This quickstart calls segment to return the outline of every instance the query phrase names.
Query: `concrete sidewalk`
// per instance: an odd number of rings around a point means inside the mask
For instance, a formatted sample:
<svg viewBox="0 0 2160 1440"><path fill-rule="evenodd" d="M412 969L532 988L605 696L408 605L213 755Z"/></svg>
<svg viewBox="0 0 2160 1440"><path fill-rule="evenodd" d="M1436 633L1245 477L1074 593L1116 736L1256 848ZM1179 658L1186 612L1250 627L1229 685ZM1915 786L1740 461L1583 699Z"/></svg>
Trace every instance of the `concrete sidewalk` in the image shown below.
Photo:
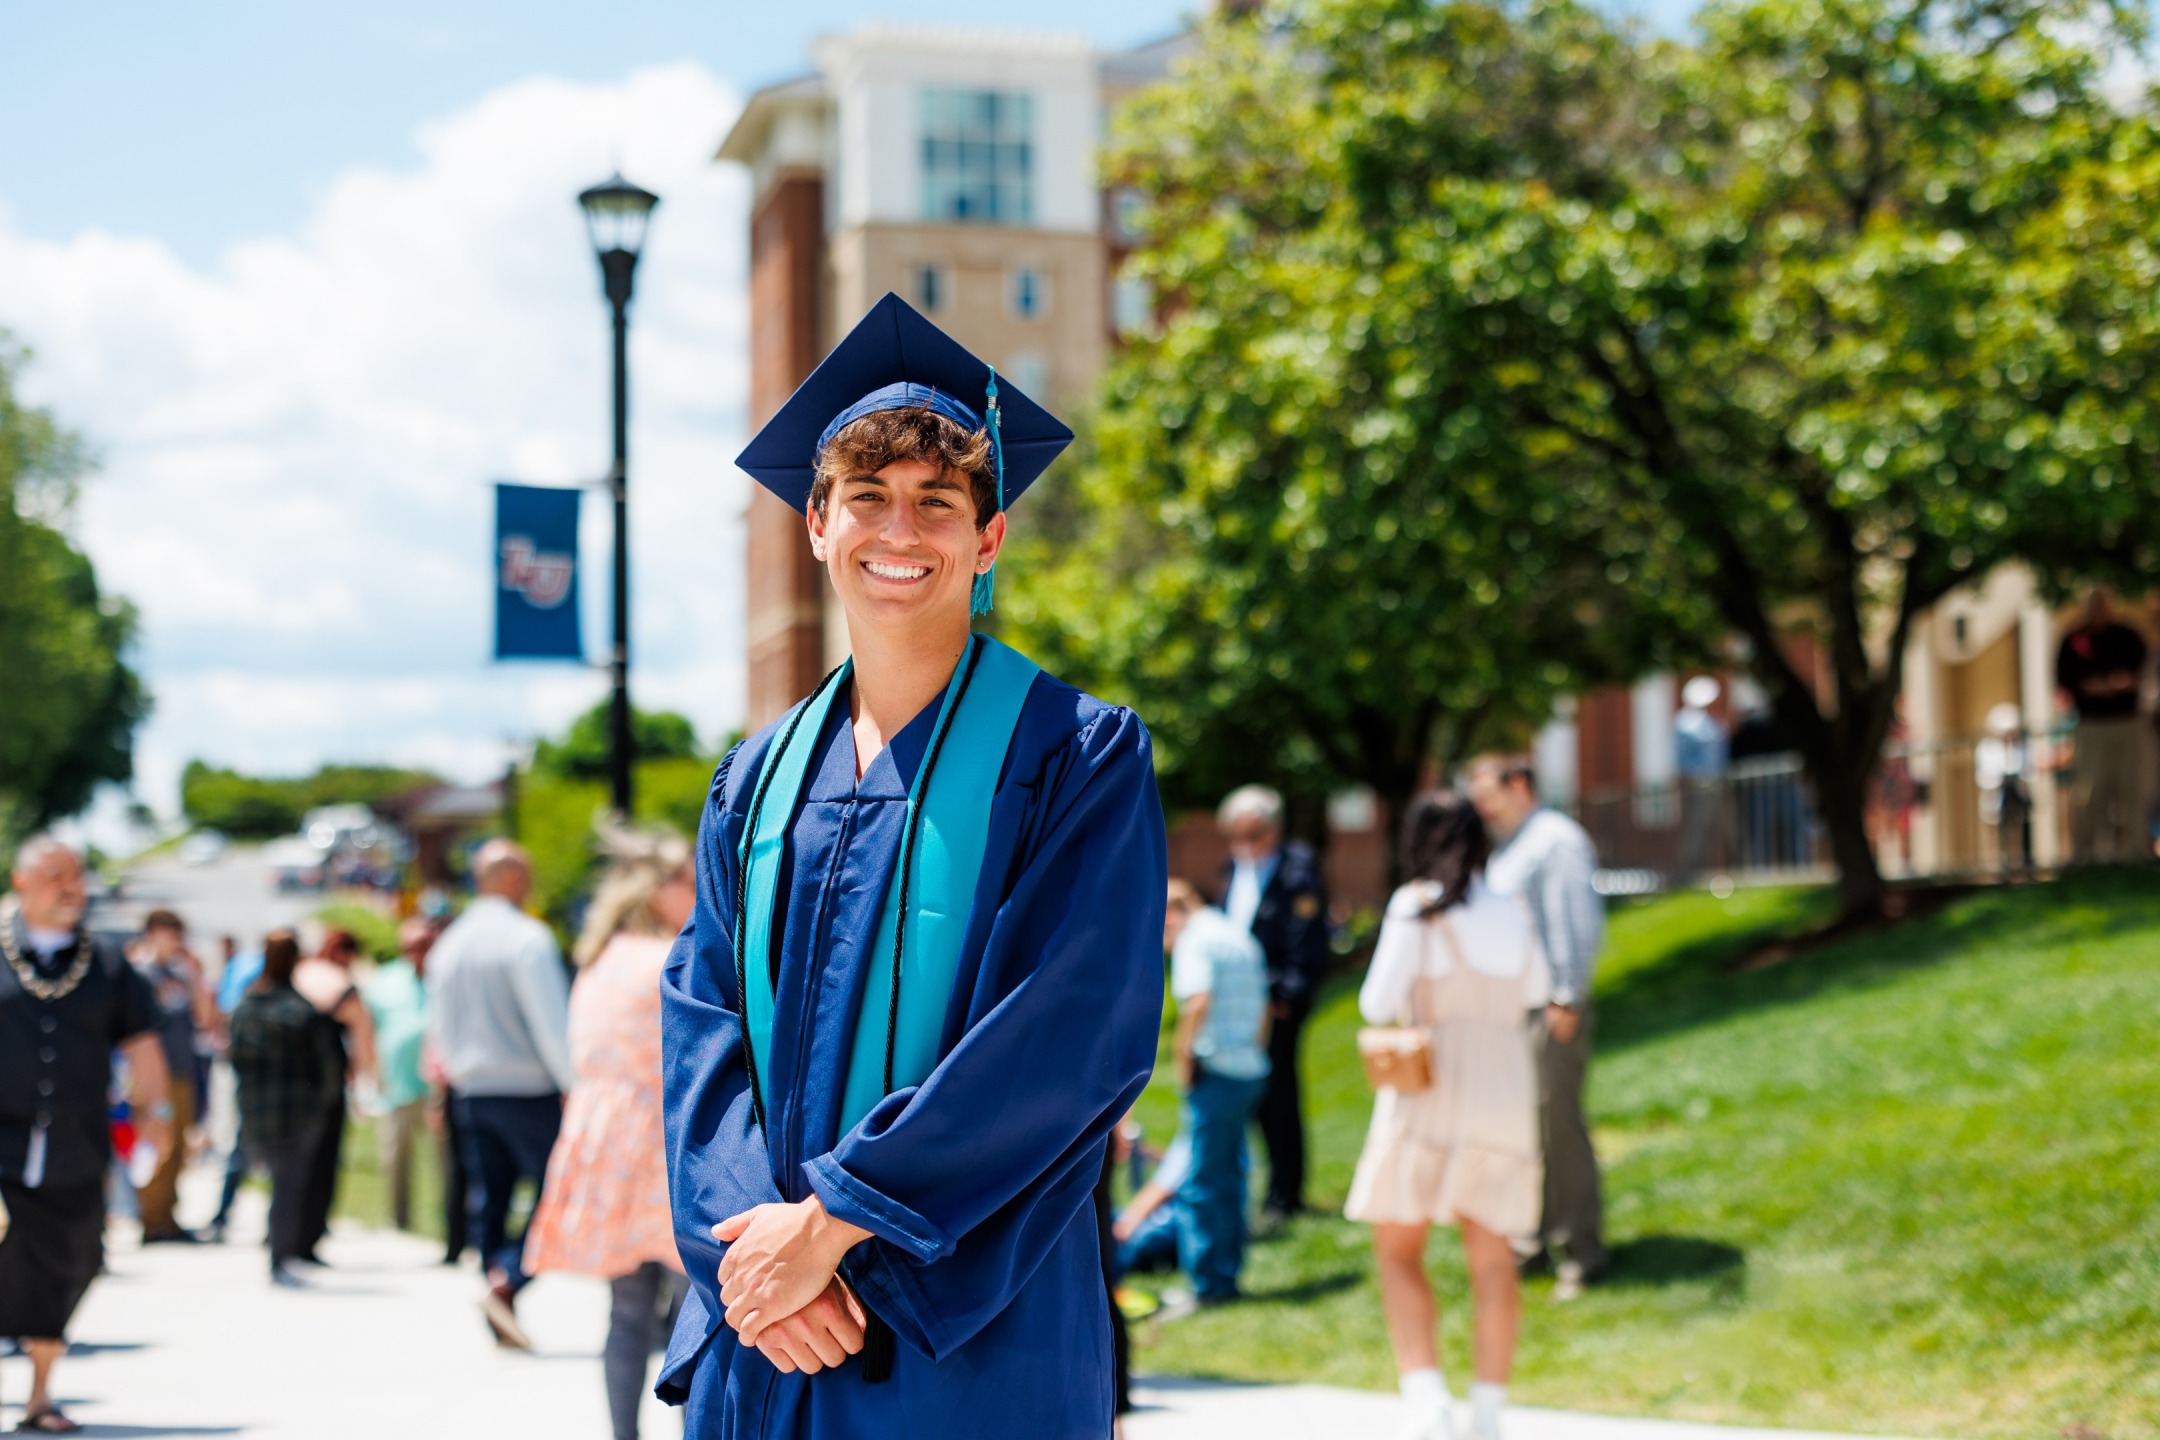
<svg viewBox="0 0 2160 1440"><path fill-rule="evenodd" d="M116 1232L108 1269L77 1319L74 1350L58 1376L61 1402L95 1437L240 1436L253 1440L424 1440L508 1436L524 1440L602 1440L609 1434L598 1359L606 1324L607 1294L602 1282L545 1275L528 1290L519 1308L538 1349L531 1356L497 1349L478 1316L476 1274L442 1267L438 1244L398 1234L342 1227L323 1247L330 1265L305 1292L273 1289L260 1243L263 1201L244 1195L233 1242L223 1246L142 1248ZM1396 1420L1391 1396L1316 1386L1236 1386L1158 1377L1141 1381L1129 1440L1389 1440ZM1524 1410L1511 1415L1509 1440L1802 1440L1796 1432L1745 1431ZM4 1424L14 1424L27 1389L27 1361L0 1361ZM214 1201L215 1167L200 1167L189 1177L185 1215L202 1214ZM648 1397L644 1433L651 1440L679 1436L678 1416Z"/></svg>
<svg viewBox="0 0 2160 1440"><path fill-rule="evenodd" d="M1392 1440L1399 1415L1394 1396L1319 1385L1241 1385L1163 1377L1141 1377L1133 1395L1139 1410L1127 1423L1127 1440ZM1843 1440L1811 1432L1720 1427L1661 1420L1627 1419L1536 1409L1509 1409L1506 1419L1505 1440Z"/></svg>

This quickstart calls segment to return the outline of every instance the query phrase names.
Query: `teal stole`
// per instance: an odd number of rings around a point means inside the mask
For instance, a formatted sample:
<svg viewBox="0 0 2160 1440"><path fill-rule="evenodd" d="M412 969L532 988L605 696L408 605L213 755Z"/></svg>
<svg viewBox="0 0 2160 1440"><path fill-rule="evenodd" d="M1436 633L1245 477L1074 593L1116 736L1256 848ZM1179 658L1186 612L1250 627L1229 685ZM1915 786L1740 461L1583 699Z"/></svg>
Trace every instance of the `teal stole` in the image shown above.
<svg viewBox="0 0 2160 1440"><path fill-rule="evenodd" d="M886 895L850 1056L839 1130L845 1135L891 1091L923 1082L935 1066L986 845L991 802L1013 732L1038 667L1021 654L986 636L975 635L953 670L928 747L909 791L901 851ZM770 1051L774 1004L770 967L778 882L787 837L809 779L818 743L836 696L853 670L851 660L832 672L794 712L763 760L738 856L736 965L753 1105L761 1129L765 1110L758 1064Z"/></svg>

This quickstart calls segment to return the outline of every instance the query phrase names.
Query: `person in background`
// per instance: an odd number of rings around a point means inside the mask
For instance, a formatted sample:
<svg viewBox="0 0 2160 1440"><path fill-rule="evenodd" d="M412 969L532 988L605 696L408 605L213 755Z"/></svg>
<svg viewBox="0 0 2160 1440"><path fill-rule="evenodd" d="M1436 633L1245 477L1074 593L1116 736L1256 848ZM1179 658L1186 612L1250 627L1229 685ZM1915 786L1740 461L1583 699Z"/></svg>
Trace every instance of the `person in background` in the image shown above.
<svg viewBox="0 0 2160 1440"><path fill-rule="evenodd" d="M344 1139L348 1119L347 1086L372 1079L377 1071L373 1022L351 970L359 955L358 940L346 930L327 930L318 954L298 961L293 977L294 988L318 1010L324 1028L344 1056L344 1081L327 1098L323 1125L317 1133L299 1220L300 1247L294 1258L309 1264L323 1264L316 1248L328 1233L340 1178Z"/></svg>
<svg viewBox="0 0 2160 1440"><path fill-rule="evenodd" d="M216 987L216 1004L221 1013L228 1017L236 1010L240 1002L264 969L264 958L260 948L242 952L235 937L227 935L220 938L224 961Z"/></svg>
<svg viewBox="0 0 2160 1440"><path fill-rule="evenodd" d="M2116 617L2110 592L2098 587L2089 595L2080 624L2065 634L2057 652L2055 679L2077 715L2072 772L2073 858L2082 862L2127 860L2147 854L2143 768L2145 739L2138 721L2139 691L2148 650L2139 632Z"/></svg>
<svg viewBox="0 0 2160 1440"><path fill-rule="evenodd" d="M1549 990L1546 962L1522 901L1497 894L1482 877L1491 842L1474 806L1450 792L1420 796L1406 817L1401 852L1410 879L1391 898L1359 998L1360 1013L1373 1025L1411 1024L1428 1031L1432 1083L1419 1091L1380 1090L1344 1214L1372 1225L1381 1292L1406 1410L1404 1440L1453 1440L1451 1405L1436 1347L1436 1304L1423 1261L1429 1224L1454 1224L1461 1230L1474 1305L1470 1440L1497 1440L1520 1319L1519 1281L1511 1242L1536 1230L1542 1201L1536 1067L1522 1016L1543 1006Z"/></svg>
<svg viewBox="0 0 2160 1440"><path fill-rule="evenodd" d="M1270 787L1249 784L1234 791L1218 807L1217 822L1231 852L1222 910L1234 924L1253 933L1265 952L1270 991L1269 1071L1257 1114L1269 1162L1261 1226L1269 1230L1304 1208L1305 1148L1299 1056L1302 1031L1330 965L1326 891L1319 863L1308 845L1283 839L1283 797Z"/></svg>
<svg viewBox="0 0 2160 1440"><path fill-rule="evenodd" d="M1590 838L1573 819L1538 803L1534 770L1526 757L1486 755L1472 759L1467 792L1496 846L1485 872L1493 890L1526 903L1550 972L1550 997L1530 1018L1536 1058L1544 1172L1543 1210L1532 1265L1549 1248L1559 1254L1555 1298L1571 1299L1599 1278L1605 1266L1600 1176L1582 1098L1595 1028L1590 998L1596 960L1604 939L1604 903L1593 885L1597 858Z"/></svg>
<svg viewBox="0 0 2160 1440"><path fill-rule="evenodd" d="M135 964L157 994L162 1016L159 1035L165 1048L170 1101L173 1107L175 1144L166 1151L148 1182L138 1188L137 1199L145 1244L196 1243L199 1237L179 1224L176 1215L178 1177L186 1158L186 1138L202 1109L197 1082L197 1038L202 1029L214 1026L214 1007L202 979L199 964L187 948L184 922L170 909L156 909L147 914L136 948Z"/></svg>
<svg viewBox="0 0 2160 1440"><path fill-rule="evenodd" d="M1192 1151L1190 1132L1180 1131L1165 1148L1144 1183L1138 1185L1124 1207L1117 1214L1112 1231L1121 1272L1135 1273L1176 1268L1178 1260L1178 1237L1183 1225L1177 1213L1177 1198L1190 1172Z"/></svg>
<svg viewBox="0 0 2160 1440"><path fill-rule="evenodd" d="M596 892L572 957L581 968L569 999L568 1038L574 1076L542 1192L525 1241L525 1272L564 1271L608 1279L611 1292L610 1324L603 1354L603 1375L615 1440L635 1440L650 1357L672 1327L686 1287L674 1239L665 1161L662 1098L660 978L671 944L696 908L696 880L688 844L674 837L617 833L603 838L613 863Z"/></svg>
<svg viewBox="0 0 2160 1440"><path fill-rule="evenodd" d="M1767 702L1759 702L1741 712L1726 744L1731 768L1747 767L1747 778L1735 781L1739 832L1734 844L1740 849L1740 868L1792 868L1806 864L1810 857L1807 806L1797 770L1795 749ZM1772 764L1772 757L1785 757L1791 764Z"/></svg>
<svg viewBox="0 0 2160 1440"><path fill-rule="evenodd" d="M1123 1417L1132 1412L1130 1362L1131 1354L1130 1327L1118 1294L1124 1271L1121 1252L1124 1235L1120 1233L1114 1193L1118 1166L1132 1162L1139 1129L1130 1112L1116 1129L1106 1150L1093 1195L1099 1253L1112 1331L1113 1375L1113 1440L1124 1440Z"/></svg>
<svg viewBox="0 0 2160 1440"><path fill-rule="evenodd" d="M261 948L242 952L235 937L227 935L220 938L225 959L215 989L215 1002L219 1015L221 1031L229 1030L230 1018L263 971L264 963ZM245 1145L239 1140L236 1126L234 1141L227 1155L219 1206L206 1232L206 1238L221 1244L226 1237L232 1209L250 1167Z"/></svg>
<svg viewBox="0 0 2160 1440"><path fill-rule="evenodd" d="M416 917L405 920L398 930L399 957L377 968L362 990L374 1030L381 1115L377 1123L380 1157L390 1194L393 1223L399 1230L411 1230L412 1152L416 1137L426 1126L430 1088L422 1067L428 1014L424 981L426 957L440 931L432 921Z"/></svg>
<svg viewBox="0 0 2160 1440"><path fill-rule="evenodd" d="M1711 710L1722 692L1719 682L1706 674L1689 678L1682 690L1682 706L1674 719L1676 770L1681 782L1682 820L1682 845L1674 883L1687 886L1697 878L1716 840L1723 809L1722 784L1729 762L1729 736L1723 723Z"/></svg>
<svg viewBox="0 0 2160 1440"><path fill-rule="evenodd" d="M0 1336L17 1337L32 1363L32 1386L17 1431L44 1434L71 1434L81 1429L55 1402L50 1384L72 1316L103 1264L106 1177L113 1155L107 1108L116 1048L128 1066L137 1133L161 1157L176 1144L157 994L116 945L92 938L81 926L88 902L86 870L81 855L48 834L28 838L15 853L10 894L0 902L0 1196L9 1224L0 1241Z"/></svg>
<svg viewBox="0 0 2160 1440"><path fill-rule="evenodd" d="M2004 701L1990 708L1985 719L1986 734L1974 747L1974 779L1979 791L1980 819L1995 833L1997 867L2003 870L2023 870L2031 867L2031 800L2028 785L2028 751L2021 712L2016 704Z"/></svg>
<svg viewBox="0 0 2160 1440"><path fill-rule="evenodd" d="M264 968L232 1016L229 1058L234 1070L241 1121L241 1143L253 1164L268 1172L272 1189L267 1230L271 1283L294 1288L304 1283L291 1267L304 1256L304 1228L312 1172L323 1128L330 1123L331 1101L344 1093L346 1058L343 1049L315 1006L294 989L293 978L301 960L299 940L290 929L279 929L264 939Z"/></svg>
<svg viewBox="0 0 2160 1440"><path fill-rule="evenodd" d="M1178 1008L1173 1054L1184 1096L1184 1133L1192 1159L1177 1189L1178 1254L1202 1306L1236 1299L1246 1233L1246 1129L1268 1074L1269 1002L1265 955L1252 933L1209 906L1189 883L1174 879L1168 882L1164 942L1171 955L1171 992Z"/></svg>
<svg viewBox="0 0 2160 1440"><path fill-rule="evenodd" d="M527 1350L531 1345L515 1315L516 1296L529 1279L523 1267L523 1238L507 1234L513 1194L520 1180L530 1180L544 1201L546 1169L562 1122L563 1096L575 1079L567 1038L568 985L558 946L546 925L520 909L532 886L531 861L516 843L497 837L478 847L472 865L478 896L437 942L429 958L429 1038L451 1091L466 1177L468 1237L487 1270L482 1313L500 1345Z"/></svg>
<svg viewBox="0 0 2160 1440"><path fill-rule="evenodd" d="M430 1042L424 1050L423 1070L431 1086L426 1118L435 1138L442 1185L445 1250L442 1264L456 1267L469 1245L470 1212L473 1202L463 1161L463 1144L455 1120L456 1098Z"/></svg>

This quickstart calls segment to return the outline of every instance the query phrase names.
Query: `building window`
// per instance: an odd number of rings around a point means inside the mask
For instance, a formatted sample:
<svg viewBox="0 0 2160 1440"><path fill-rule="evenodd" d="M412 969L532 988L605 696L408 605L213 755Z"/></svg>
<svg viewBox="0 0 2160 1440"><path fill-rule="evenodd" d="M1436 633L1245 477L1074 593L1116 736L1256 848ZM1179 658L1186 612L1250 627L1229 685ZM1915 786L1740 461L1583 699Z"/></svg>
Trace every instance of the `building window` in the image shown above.
<svg viewBox="0 0 2160 1440"><path fill-rule="evenodd" d="M1112 318L1116 333L1123 337L1141 336L1153 330L1155 315L1152 287L1145 278L1137 276L1122 276L1114 281L1112 291Z"/></svg>
<svg viewBox="0 0 2160 1440"><path fill-rule="evenodd" d="M915 272L915 296L917 307L925 313L938 313L950 303L951 285L948 273L941 267L933 265L918 266Z"/></svg>
<svg viewBox="0 0 2160 1440"><path fill-rule="evenodd" d="M1011 356L1007 372L1013 384L1023 393L1039 402L1046 401L1051 377L1049 359L1038 352L1026 351Z"/></svg>
<svg viewBox="0 0 2160 1440"><path fill-rule="evenodd" d="M1115 244L1128 246L1137 244L1143 237L1140 220L1145 204L1145 199L1141 192L1131 187L1120 187L1112 192L1110 202L1110 220L1111 238Z"/></svg>
<svg viewBox="0 0 2160 1440"><path fill-rule="evenodd" d="M1014 317L1023 320L1032 320L1040 318L1047 313L1049 302L1047 277L1035 267L1022 267L1008 273L1008 307Z"/></svg>
<svg viewBox="0 0 2160 1440"><path fill-rule="evenodd" d="M1032 216L1031 98L1025 93L932 88L922 91L922 164L925 216L931 222L1027 224Z"/></svg>

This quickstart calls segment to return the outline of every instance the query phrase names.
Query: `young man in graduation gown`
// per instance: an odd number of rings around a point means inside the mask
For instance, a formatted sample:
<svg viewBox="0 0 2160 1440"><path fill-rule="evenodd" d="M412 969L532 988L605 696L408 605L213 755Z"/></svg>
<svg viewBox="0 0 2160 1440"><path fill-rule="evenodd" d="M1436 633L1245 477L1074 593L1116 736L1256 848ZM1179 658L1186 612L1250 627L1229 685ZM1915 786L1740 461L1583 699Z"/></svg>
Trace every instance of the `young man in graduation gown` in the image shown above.
<svg viewBox="0 0 2160 1440"><path fill-rule="evenodd" d="M1109 1135L1150 1074L1160 1017L1166 849L1147 733L1135 715L1078 692L969 626L986 606L1008 505L1070 440L1069 431L906 305L889 294L801 387L737 462L807 517L809 541L845 611L853 656L799 706L733 751L719 767L699 835L699 904L663 975L667 1139L677 1239L692 1285L661 1374L660 1394L686 1405L694 1437L1015 1437L1100 1440L1112 1432L1112 1338L1091 1196Z"/></svg>

